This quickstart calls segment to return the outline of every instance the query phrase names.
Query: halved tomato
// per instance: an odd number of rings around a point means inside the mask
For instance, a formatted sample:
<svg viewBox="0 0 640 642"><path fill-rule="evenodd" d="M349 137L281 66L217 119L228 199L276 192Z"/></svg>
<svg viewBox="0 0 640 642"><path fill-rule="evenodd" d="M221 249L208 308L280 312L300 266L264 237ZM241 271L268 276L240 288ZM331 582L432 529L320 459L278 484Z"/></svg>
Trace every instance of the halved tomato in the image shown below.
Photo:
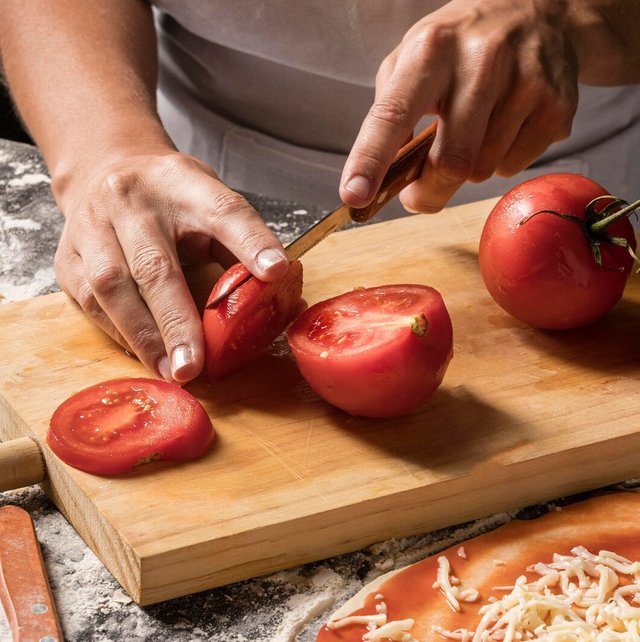
<svg viewBox="0 0 640 642"><path fill-rule="evenodd" d="M46 441L53 452L63 461L73 467L98 475L109 475L125 472L139 465L157 460L176 461L194 459L205 453L214 439L214 433L210 419L199 401L190 393L176 385L159 380L144 378L124 378L106 381L81 390L61 404L52 415Z"/></svg>
<svg viewBox="0 0 640 642"><path fill-rule="evenodd" d="M289 344L300 371L311 387L325 400L351 414L373 417L389 417L407 414L422 406L441 383L452 355L452 324L443 299L435 289L424 285L408 284L357 289L315 304L298 317L287 332Z"/></svg>
<svg viewBox="0 0 640 642"><path fill-rule="evenodd" d="M281 278L272 282L264 282L253 277L211 309L205 309L203 320L206 354L207 375L212 379L216 379L241 368L265 352L274 339L283 331L301 309L302 281L302 263L294 260L289 266L287 273ZM216 283L209 298L210 302L247 277L250 273L243 265L238 263L227 270Z"/></svg>

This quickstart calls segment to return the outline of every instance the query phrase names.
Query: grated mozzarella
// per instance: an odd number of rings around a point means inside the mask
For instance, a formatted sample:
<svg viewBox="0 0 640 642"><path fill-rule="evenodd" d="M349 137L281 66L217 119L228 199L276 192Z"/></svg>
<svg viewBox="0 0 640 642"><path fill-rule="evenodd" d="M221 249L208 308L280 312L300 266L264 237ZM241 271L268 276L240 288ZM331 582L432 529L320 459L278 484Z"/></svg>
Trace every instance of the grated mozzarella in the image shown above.
<svg viewBox="0 0 640 642"><path fill-rule="evenodd" d="M455 611L460 612L460 602L473 602L479 599L480 595L478 591L474 588L461 588L459 579L453 574L449 560L444 556L439 556L437 559L438 564L435 587L440 589L450 607Z"/></svg>
<svg viewBox="0 0 640 642"><path fill-rule="evenodd" d="M520 576L512 587L493 587L510 592L501 599L488 600L479 610L480 619L475 631L461 630L450 631L437 626L431 628L440 638L473 642L520 642L531 640L542 642L640 642L640 608L631 603L640 599L640 564L607 550L594 554L580 545L571 550L571 555L554 554L551 562L534 564L526 570L539 575L537 579L528 582L526 575Z"/></svg>

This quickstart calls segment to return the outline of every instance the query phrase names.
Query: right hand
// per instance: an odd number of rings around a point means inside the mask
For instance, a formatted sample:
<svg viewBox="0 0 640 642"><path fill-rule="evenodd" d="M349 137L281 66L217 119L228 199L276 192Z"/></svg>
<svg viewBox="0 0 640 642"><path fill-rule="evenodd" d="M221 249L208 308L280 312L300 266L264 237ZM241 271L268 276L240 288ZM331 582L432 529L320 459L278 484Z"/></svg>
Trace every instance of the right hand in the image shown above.
<svg viewBox="0 0 640 642"><path fill-rule="evenodd" d="M258 278L269 282L287 272L288 261L281 243L244 198L224 185L210 167L196 159L169 148L127 155L73 174L52 185L66 220L55 259L56 276L63 290L78 302L89 318L126 349L134 353L149 370L169 381L184 383L197 376L205 363L201 320L186 283L178 256L178 245L198 250L200 259L216 260L224 266L240 260Z"/></svg>

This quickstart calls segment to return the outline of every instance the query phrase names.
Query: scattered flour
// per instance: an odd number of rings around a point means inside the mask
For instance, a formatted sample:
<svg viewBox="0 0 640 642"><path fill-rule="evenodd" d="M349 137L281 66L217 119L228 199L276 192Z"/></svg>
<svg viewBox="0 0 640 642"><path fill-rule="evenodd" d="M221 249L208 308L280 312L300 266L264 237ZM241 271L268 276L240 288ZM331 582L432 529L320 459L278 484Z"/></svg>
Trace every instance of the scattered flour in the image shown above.
<svg viewBox="0 0 640 642"><path fill-rule="evenodd" d="M38 269L31 280L20 284L16 284L10 275L7 277L0 277L0 301L4 302L8 302L28 299L37 296L48 288L55 280L54 266Z"/></svg>
<svg viewBox="0 0 640 642"><path fill-rule="evenodd" d="M14 188L21 187L25 187L41 183L50 183L51 179L46 175L42 173L35 173L33 174L27 174L21 177L18 177L11 179L7 182L7 186Z"/></svg>
<svg viewBox="0 0 640 642"><path fill-rule="evenodd" d="M0 221L6 230L13 229L18 229L34 231L38 231L42 229L42 224L32 219L18 219L5 215Z"/></svg>

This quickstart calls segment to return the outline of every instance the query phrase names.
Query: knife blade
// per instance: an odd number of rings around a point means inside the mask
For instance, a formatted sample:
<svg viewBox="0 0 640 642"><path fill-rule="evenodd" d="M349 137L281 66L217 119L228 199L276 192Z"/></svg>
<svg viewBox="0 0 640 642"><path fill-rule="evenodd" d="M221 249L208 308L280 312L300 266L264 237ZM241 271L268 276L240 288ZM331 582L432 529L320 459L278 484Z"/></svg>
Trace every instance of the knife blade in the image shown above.
<svg viewBox="0 0 640 642"><path fill-rule="evenodd" d="M368 221L404 188L418 177L435 137L437 126L437 120L400 149L384 177L379 188L370 204L363 208L353 208L343 203L313 225L296 239L286 246L285 251L290 261L296 260L333 232L340 229L350 222L362 223ZM233 292L254 277L250 274L219 295L207 304L206 309L212 309Z"/></svg>

